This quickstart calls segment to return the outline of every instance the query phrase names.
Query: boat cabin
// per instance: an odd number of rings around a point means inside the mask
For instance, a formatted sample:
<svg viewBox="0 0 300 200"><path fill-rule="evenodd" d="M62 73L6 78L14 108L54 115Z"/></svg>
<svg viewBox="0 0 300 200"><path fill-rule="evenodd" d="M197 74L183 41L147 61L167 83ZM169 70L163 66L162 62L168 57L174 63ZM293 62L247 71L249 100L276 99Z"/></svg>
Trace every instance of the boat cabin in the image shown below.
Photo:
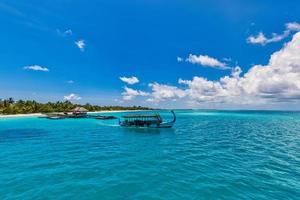
<svg viewBox="0 0 300 200"><path fill-rule="evenodd" d="M174 117L173 121L169 122L164 122L159 114L155 114L137 115L127 115L122 117L123 119L123 121L119 120L119 124L122 126L129 127L153 127L157 128L172 127L176 120L176 117L173 111L172 112L172 113Z"/></svg>
<svg viewBox="0 0 300 200"><path fill-rule="evenodd" d="M129 125L130 126L150 126L152 124L158 124L162 122L160 115L156 114L152 114L154 115L129 115L123 116L124 120L124 123Z"/></svg>

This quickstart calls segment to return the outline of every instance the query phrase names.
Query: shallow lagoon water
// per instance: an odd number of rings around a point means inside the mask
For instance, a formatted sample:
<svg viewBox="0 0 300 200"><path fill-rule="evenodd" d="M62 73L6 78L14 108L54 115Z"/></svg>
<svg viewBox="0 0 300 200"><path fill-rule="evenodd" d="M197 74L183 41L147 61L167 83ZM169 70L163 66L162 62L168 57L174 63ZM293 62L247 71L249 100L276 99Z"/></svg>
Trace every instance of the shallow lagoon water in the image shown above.
<svg viewBox="0 0 300 200"><path fill-rule="evenodd" d="M176 112L178 119L173 129L128 129L117 126L117 120L105 121L90 119L78 119L50 120L33 117L27 118L0 119L0 199L299 199L300 192L300 112L235 111L204 111L182 110ZM162 116L167 120L171 118L170 112L162 112ZM125 113L114 113L113 115L119 116Z"/></svg>

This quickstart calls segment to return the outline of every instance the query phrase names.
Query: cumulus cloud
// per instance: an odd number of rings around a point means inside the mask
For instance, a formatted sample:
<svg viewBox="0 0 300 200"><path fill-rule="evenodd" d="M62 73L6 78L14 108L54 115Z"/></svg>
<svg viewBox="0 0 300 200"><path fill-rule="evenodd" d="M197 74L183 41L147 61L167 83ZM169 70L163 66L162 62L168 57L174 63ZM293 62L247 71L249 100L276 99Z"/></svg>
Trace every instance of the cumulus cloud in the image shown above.
<svg viewBox="0 0 300 200"><path fill-rule="evenodd" d="M131 77L120 77L120 80L130 85L132 85L138 83L139 83L139 79L137 77L133 76Z"/></svg>
<svg viewBox="0 0 300 200"><path fill-rule="evenodd" d="M79 40L75 42L76 46L82 51L86 50L85 49L85 47L86 45L84 40Z"/></svg>
<svg viewBox="0 0 300 200"><path fill-rule="evenodd" d="M48 72L50 70L48 68L37 65L32 65L30 66L25 66L23 69L27 70L38 71Z"/></svg>
<svg viewBox="0 0 300 200"><path fill-rule="evenodd" d="M241 71L240 67L237 67L232 70L231 76L226 76L217 81L211 81L201 77L195 77L191 80L179 80L179 83L187 85L189 87L185 90L190 99L200 102L224 102L236 104L257 104L271 102L285 102L297 100L300 101L300 31L292 37L294 38L280 50L271 55L268 65L255 65L246 73L240 77Z"/></svg>
<svg viewBox="0 0 300 200"><path fill-rule="evenodd" d="M133 99L138 96L148 96L149 94L149 93L141 91L142 90L135 90L131 88L129 88L125 86L124 88L124 92L122 93L123 99L124 100L128 101Z"/></svg>
<svg viewBox="0 0 300 200"><path fill-rule="evenodd" d="M238 66L237 66L233 68L231 74L233 77L239 77L242 72L242 69Z"/></svg>
<svg viewBox="0 0 300 200"><path fill-rule="evenodd" d="M229 69L231 68L227 66L227 64L216 59L208 56L209 55L201 55L197 56L197 55L190 54L188 58L187 57L186 62L203 66L215 68L220 69Z"/></svg>
<svg viewBox="0 0 300 200"><path fill-rule="evenodd" d="M291 41L284 45L282 49L272 54L267 65L253 65L248 71L243 74L241 68L238 66L232 68L231 74L214 81L201 77L196 76L189 80L179 79L177 86L154 83L149 84L151 91L147 95L148 101L159 102L169 100L184 100L194 102L198 105L201 104L205 105L214 104L222 106L227 105L246 106L276 105L282 103L296 103L300 101L300 31L293 36ZM130 96L138 96L142 91L130 91L127 93L133 93L126 99L131 99Z"/></svg>
<svg viewBox="0 0 300 200"><path fill-rule="evenodd" d="M83 99L81 97L76 94L72 93L66 96L64 96L64 100L68 101L77 100Z"/></svg>
<svg viewBox="0 0 300 200"><path fill-rule="evenodd" d="M233 104L232 100L235 100L235 99L230 99L235 97L238 103L241 100L237 98L240 94L240 90L236 87L238 83L238 78L235 78L226 76L222 78L218 81L212 81L205 79L207 78L199 77L195 77L191 80L181 80L180 83L188 86L189 87L185 90L186 94L190 99L199 103L206 102L212 103L219 102L225 102L229 101Z"/></svg>
<svg viewBox="0 0 300 200"><path fill-rule="evenodd" d="M229 106L233 106L241 108L260 107L260 108L285 104L296 104L300 102L300 31L293 36L292 40L287 43L278 51L273 53L266 65L262 65L258 64L253 66L246 72L242 72L242 69L238 66L231 68L231 74L224 76L217 80L208 80L208 78L196 76L189 80L185 79L178 79L178 85L169 85L157 83L153 83L149 84L150 92L145 92L138 90L134 90L126 87L123 96L125 100L130 100L137 96L142 96L146 97L147 101L156 103L166 101L180 100L186 103L191 102L195 105L213 105L221 107ZM298 26L292 25L296 28Z"/></svg>
<svg viewBox="0 0 300 200"><path fill-rule="evenodd" d="M184 91L174 86L172 86L161 84L156 83L153 83L149 84L149 88L150 86L152 91L151 96L148 100L148 101L157 102L166 100L171 99L183 98L186 95Z"/></svg>
<svg viewBox="0 0 300 200"><path fill-rule="evenodd" d="M265 45L269 43L279 42L289 36L292 32L296 31L300 31L300 24L299 24L295 22L293 22L285 24L285 31L281 34L273 33L271 37L269 38L267 38L263 32L260 32L256 35L249 36L247 39L247 42L251 44L256 44Z"/></svg>

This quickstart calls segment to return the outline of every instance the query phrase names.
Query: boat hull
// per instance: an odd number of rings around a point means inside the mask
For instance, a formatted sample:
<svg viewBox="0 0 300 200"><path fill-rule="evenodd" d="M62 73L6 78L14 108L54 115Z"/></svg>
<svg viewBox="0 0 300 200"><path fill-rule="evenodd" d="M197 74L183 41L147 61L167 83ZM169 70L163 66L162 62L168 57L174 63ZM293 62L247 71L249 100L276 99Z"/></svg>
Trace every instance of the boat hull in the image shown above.
<svg viewBox="0 0 300 200"><path fill-rule="evenodd" d="M133 125L125 124L121 123L120 126L125 127L143 128L172 128L174 124L175 123L169 122L165 123L155 124L145 125L147 124L142 125Z"/></svg>

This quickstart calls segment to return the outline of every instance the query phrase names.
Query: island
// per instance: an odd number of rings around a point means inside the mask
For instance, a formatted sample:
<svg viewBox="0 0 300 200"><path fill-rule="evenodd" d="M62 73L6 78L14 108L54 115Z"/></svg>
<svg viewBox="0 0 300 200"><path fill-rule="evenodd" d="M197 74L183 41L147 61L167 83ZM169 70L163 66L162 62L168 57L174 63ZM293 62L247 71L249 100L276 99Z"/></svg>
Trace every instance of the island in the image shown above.
<svg viewBox="0 0 300 200"><path fill-rule="evenodd" d="M18 100L16 101L12 98L7 98L5 99L0 99L0 115L4 116L11 115L36 115L40 113L67 112L76 108L77 107L81 107L91 112L107 111L140 110L150 110L150 108L139 106L106 106L92 105L88 103L83 105L79 104L75 104L69 101L62 101L42 103L38 102L34 100Z"/></svg>

